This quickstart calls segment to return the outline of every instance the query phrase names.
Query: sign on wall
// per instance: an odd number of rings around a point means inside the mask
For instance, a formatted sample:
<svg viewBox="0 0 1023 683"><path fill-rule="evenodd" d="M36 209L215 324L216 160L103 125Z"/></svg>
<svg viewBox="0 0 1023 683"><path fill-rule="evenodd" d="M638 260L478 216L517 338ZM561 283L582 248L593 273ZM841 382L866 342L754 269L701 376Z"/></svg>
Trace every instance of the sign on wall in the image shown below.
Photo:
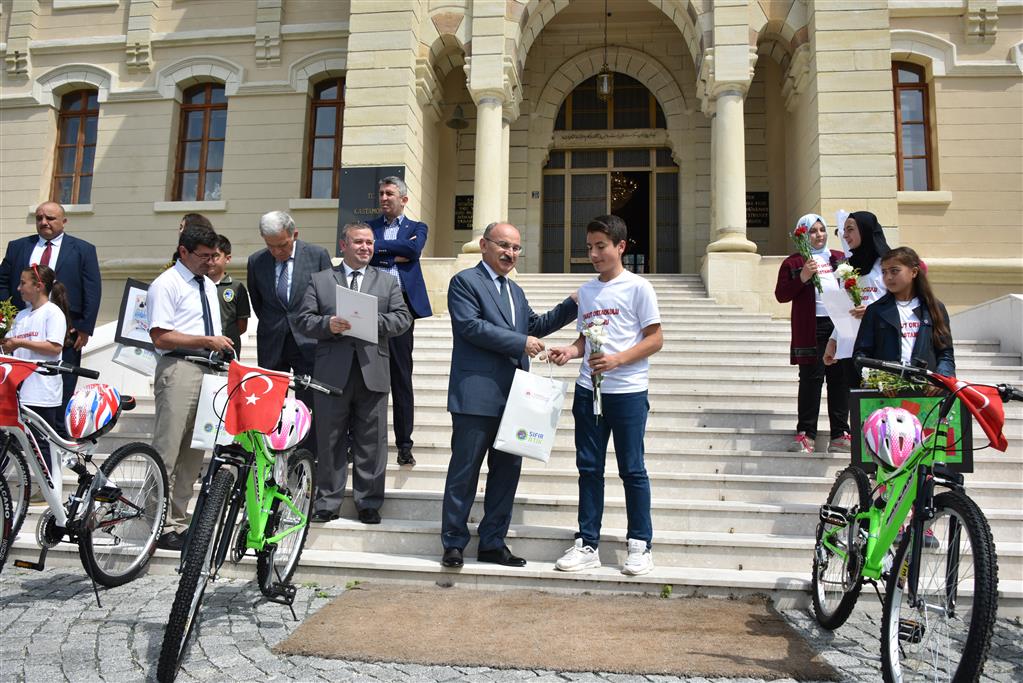
<svg viewBox="0 0 1023 683"><path fill-rule="evenodd" d="M769 200L769 192L746 192L746 223L748 228L765 228L770 227Z"/></svg>
<svg viewBox="0 0 1023 683"><path fill-rule="evenodd" d="M454 207L454 230L472 230L474 195L456 195Z"/></svg>
<svg viewBox="0 0 1023 683"><path fill-rule="evenodd" d="M367 222L380 215L377 187L380 180L390 176L395 176L404 180L405 166L388 166L384 167L351 167L343 168L340 186L337 232L337 239L335 243L336 256L342 256L337 243L340 239L341 228L346 224L354 222Z"/></svg>

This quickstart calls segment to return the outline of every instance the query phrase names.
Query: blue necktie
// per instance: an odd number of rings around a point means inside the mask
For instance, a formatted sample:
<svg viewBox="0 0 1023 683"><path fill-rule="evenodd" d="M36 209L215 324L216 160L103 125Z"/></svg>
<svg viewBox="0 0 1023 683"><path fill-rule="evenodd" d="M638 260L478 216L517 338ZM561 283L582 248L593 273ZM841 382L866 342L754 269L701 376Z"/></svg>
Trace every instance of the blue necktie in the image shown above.
<svg viewBox="0 0 1023 683"><path fill-rule="evenodd" d="M498 276L497 280L499 284L499 298L502 309L510 323L513 321L509 287L506 278L503 276Z"/></svg>
<svg viewBox="0 0 1023 683"><path fill-rule="evenodd" d="M194 280L198 283L201 302L204 331L205 336L212 336L214 332L213 329L212 317L208 299L205 290L204 276L200 275L195 275Z"/></svg>
<svg viewBox="0 0 1023 683"><path fill-rule="evenodd" d="M281 263L281 270L277 281L276 292L278 298L284 307L287 308L289 296L289 290L287 280L287 273L288 261Z"/></svg>

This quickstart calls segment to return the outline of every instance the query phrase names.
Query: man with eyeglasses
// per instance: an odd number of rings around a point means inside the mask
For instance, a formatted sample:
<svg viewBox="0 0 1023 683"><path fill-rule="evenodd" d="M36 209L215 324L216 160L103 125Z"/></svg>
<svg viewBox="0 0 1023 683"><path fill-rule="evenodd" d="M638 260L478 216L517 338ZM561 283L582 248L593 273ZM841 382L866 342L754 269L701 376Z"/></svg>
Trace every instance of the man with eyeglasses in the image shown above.
<svg viewBox="0 0 1023 683"><path fill-rule="evenodd" d="M577 304L574 294L543 315L534 314L521 288L507 277L516 265L522 247L519 231L510 223L493 223L487 227L480 241L482 260L477 266L457 273L448 286L448 307L452 322L453 344L447 406L452 418L452 453L447 474L442 513L443 567L456 568L463 566L463 552L470 539L467 523L476 492L483 457L489 454L483 518L480 523L478 561L521 567L527 560L514 555L505 543L521 466L521 458L492 448L516 369L529 370L529 360L545 349L541 338L576 320Z"/></svg>
<svg viewBox="0 0 1023 683"><path fill-rule="evenodd" d="M191 448L191 438L203 376L208 370L182 359L187 355L208 355L211 351L233 356L233 341L223 335L216 286L207 276L212 261L217 255L218 235L211 227L191 225L179 233L177 262L155 279L149 288L145 306L151 339L159 356L154 379L155 415L153 446L166 464L170 494L170 506L165 532L158 541L158 548L181 551L188 525L187 507L202 466L204 451Z"/></svg>

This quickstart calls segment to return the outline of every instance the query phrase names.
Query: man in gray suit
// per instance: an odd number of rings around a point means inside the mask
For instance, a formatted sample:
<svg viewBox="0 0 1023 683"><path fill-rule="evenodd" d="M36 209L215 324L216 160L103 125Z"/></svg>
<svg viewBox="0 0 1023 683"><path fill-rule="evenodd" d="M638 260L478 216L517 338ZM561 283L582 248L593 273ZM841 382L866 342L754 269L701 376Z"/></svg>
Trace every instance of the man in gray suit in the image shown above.
<svg viewBox="0 0 1023 683"><path fill-rule="evenodd" d="M259 222L259 232L267 247L249 256L247 267L247 286L253 311L258 319L256 336L258 365L264 368L308 375L313 373L312 358L315 342L300 331L296 322L299 308L312 274L331 267L330 256L324 248L299 240L298 231L291 216L283 211L273 211L263 215ZM308 406L312 406L312 391L300 390L295 393ZM315 439L306 438L306 445L316 456Z"/></svg>
<svg viewBox="0 0 1023 683"><path fill-rule="evenodd" d="M388 395L390 388L390 367L388 339L404 333L411 326L412 318L403 298L398 280L392 274L368 265L373 255L374 237L372 229L362 222L343 226L339 243L343 256L342 265L313 274L295 321L302 334L317 341L314 356L314 375L319 379L343 390L343 397L314 395L314 424L319 453L312 521L321 523L336 519L343 500L347 472L350 434L353 465L353 496L361 523L372 524L380 523L379 509L383 502L387 456L386 437ZM336 293L338 285L376 296L377 300L378 342L374 344L346 335L352 324L336 315Z"/></svg>
<svg viewBox="0 0 1023 683"><path fill-rule="evenodd" d="M479 525L478 561L523 567L527 561L512 554L505 543L521 466L521 458L492 448L516 369L529 370L529 359L544 350L541 338L574 321L578 312L574 294L540 317L531 310L522 288L506 277L515 266L521 247L520 232L509 223L489 224L480 242L482 262L475 267L457 273L448 284L448 308L452 323L453 347L447 406L452 418L452 452L444 493L442 519L443 566L462 567L464 549L470 539L467 523L476 492L482 459L489 454L483 517Z"/></svg>

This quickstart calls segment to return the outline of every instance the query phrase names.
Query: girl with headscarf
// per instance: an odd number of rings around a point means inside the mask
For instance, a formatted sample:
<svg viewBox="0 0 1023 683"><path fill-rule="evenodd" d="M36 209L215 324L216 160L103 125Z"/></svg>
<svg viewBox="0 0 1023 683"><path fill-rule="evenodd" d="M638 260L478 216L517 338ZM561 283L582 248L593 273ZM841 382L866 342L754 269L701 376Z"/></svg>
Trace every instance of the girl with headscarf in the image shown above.
<svg viewBox="0 0 1023 683"><path fill-rule="evenodd" d="M808 214L799 219L794 231L806 229L812 256L807 260L799 253L791 254L781 265L774 294L780 303L791 302L791 330L790 363L799 367L796 434L788 450L792 452L814 453L820 407L822 386L827 380L830 435L829 452L848 452L851 444L848 421L849 409L849 394L842 368L838 366L824 366L823 355L834 327L813 281L813 276L817 275L822 288L838 288L838 282L832 273L844 256L841 251L827 249L827 224L820 215Z"/></svg>

